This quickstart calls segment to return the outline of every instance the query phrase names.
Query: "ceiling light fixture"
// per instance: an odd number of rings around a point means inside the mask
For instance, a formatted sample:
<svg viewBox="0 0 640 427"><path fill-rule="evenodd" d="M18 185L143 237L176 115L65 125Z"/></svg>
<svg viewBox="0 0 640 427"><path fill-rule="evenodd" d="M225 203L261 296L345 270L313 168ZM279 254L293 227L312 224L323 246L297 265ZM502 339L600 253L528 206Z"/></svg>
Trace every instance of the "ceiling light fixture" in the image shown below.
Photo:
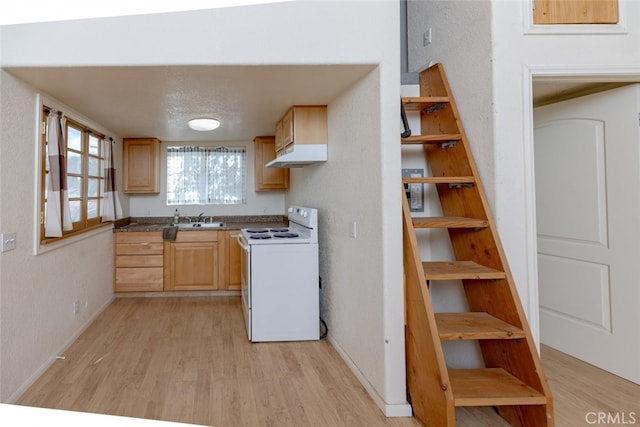
<svg viewBox="0 0 640 427"><path fill-rule="evenodd" d="M210 118L197 118L189 120L188 124L191 129L198 131L210 131L215 129L220 126L220 121L216 119Z"/></svg>

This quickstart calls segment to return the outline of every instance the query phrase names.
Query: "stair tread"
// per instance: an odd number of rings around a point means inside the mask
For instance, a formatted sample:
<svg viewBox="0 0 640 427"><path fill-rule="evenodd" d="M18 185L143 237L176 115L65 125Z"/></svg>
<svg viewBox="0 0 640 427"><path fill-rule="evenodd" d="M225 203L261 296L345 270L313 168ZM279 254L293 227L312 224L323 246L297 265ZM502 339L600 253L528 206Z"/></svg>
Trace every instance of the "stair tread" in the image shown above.
<svg viewBox="0 0 640 427"><path fill-rule="evenodd" d="M440 176L438 177L422 177L404 178L402 179L403 183L452 183L475 183L476 179L472 176L458 176L452 177Z"/></svg>
<svg viewBox="0 0 640 427"><path fill-rule="evenodd" d="M436 322L440 339L443 341L460 340L495 339L513 339L524 338L525 334L523 330L515 326L501 320L485 312L464 312L460 313L435 313Z"/></svg>
<svg viewBox="0 0 640 427"><path fill-rule="evenodd" d="M412 112L417 111L421 111L433 105L449 102L449 97L445 96L440 97L403 97L402 100L406 111Z"/></svg>
<svg viewBox="0 0 640 427"><path fill-rule="evenodd" d="M530 387L501 368L482 368L480 369L449 369L449 376L454 397L454 406L492 406L515 405L541 405L547 403L547 398L541 393Z"/></svg>
<svg viewBox="0 0 640 427"><path fill-rule="evenodd" d="M462 135L458 133L453 133L451 134L438 134L416 135L410 136L406 138L401 138L401 144L437 144L445 142L454 141L458 141L462 139Z"/></svg>
<svg viewBox="0 0 640 427"><path fill-rule="evenodd" d="M441 217L427 217L413 218L412 220L414 228L485 228L489 226L488 220L484 219L450 216L445 216Z"/></svg>
<svg viewBox="0 0 640 427"><path fill-rule="evenodd" d="M482 279L502 279L506 278L506 273L495 269L484 266L472 261L426 261L422 263L426 280L445 280Z"/></svg>

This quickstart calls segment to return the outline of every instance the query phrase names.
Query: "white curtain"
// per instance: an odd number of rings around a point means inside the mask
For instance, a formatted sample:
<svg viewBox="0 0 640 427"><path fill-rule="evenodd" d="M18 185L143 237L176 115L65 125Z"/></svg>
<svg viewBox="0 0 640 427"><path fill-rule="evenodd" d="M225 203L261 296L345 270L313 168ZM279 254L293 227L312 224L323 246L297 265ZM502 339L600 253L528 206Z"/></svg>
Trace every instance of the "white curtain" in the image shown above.
<svg viewBox="0 0 640 427"><path fill-rule="evenodd" d="M47 131L46 135L49 169L47 176L47 183L45 217L45 237L61 237L64 231L69 231L73 229L70 213L70 207L67 189L66 154L65 124L66 120L61 112L53 110L49 113L47 120Z"/></svg>
<svg viewBox="0 0 640 427"><path fill-rule="evenodd" d="M246 149L241 147L237 148L220 148L184 146L180 147L167 147L167 204L246 204Z"/></svg>
<svg viewBox="0 0 640 427"><path fill-rule="evenodd" d="M116 220L123 217L122 208L120 202L116 184L116 171L113 156L113 140L110 138L106 138L101 141L102 145L102 150L104 158L104 197L101 206L101 216L103 222Z"/></svg>

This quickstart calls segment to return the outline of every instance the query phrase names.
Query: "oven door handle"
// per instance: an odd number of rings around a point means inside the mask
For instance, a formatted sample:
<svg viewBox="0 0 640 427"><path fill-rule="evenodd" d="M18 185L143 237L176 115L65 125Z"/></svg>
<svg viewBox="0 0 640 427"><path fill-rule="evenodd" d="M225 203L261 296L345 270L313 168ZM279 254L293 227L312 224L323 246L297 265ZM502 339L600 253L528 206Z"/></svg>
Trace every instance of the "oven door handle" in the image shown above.
<svg viewBox="0 0 640 427"><path fill-rule="evenodd" d="M245 243L245 239L244 239L242 234L240 232L237 236L237 239L238 243L242 249L242 250L247 251L248 251L249 247L248 243Z"/></svg>

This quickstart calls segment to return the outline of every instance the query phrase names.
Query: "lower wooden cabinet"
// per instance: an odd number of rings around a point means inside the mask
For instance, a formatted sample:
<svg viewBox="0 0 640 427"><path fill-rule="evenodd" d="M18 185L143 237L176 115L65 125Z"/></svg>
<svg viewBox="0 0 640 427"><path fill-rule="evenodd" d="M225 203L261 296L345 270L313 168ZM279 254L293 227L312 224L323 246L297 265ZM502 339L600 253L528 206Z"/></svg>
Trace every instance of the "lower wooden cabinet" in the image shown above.
<svg viewBox="0 0 640 427"><path fill-rule="evenodd" d="M166 241L164 249L164 291L189 290L214 290L219 289L219 283L224 273L220 267L218 236L219 231L187 231L178 233L175 241Z"/></svg>
<svg viewBox="0 0 640 427"><path fill-rule="evenodd" d="M114 288L115 292L154 291L163 291L163 256L164 246L161 232L127 232L115 234L115 273Z"/></svg>
<svg viewBox="0 0 640 427"><path fill-rule="evenodd" d="M241 284L241 248L237 240L237 236L240 234L240 230L229 230L226 232L227 238L227 258L226 263L227 269L226 288L229 290L240 290Z"/></svg>
<svg viewBox="0 0 640 427"><path fill-rule="evenodd" d="M161 232L127 232L115 233L115 292L134 292L208 290L240 290L241 282L241 249L237 241L240 230L202 231L180 231L175 241L163 241Z"/></svg>

